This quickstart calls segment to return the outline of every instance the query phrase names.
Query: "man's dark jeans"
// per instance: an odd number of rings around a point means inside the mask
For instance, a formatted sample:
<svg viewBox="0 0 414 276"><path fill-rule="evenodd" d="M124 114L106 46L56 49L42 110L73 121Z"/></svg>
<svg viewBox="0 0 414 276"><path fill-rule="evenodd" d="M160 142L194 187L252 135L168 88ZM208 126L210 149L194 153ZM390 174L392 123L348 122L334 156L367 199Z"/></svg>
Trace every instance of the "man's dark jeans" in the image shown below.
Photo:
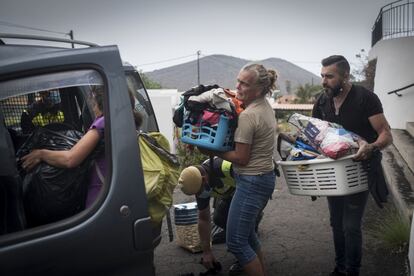
<svg viewBox="0 0 414 276"><path fill-rule="evenodd" d="M335 260L338 271L359 272L361 264L362 250L362 236L361 227L362 219L369 193L368 191L355 194L346 196L336 196L328 197L328 202L330 214L330 221L333 233L334 243L336 256Z"/></svg>

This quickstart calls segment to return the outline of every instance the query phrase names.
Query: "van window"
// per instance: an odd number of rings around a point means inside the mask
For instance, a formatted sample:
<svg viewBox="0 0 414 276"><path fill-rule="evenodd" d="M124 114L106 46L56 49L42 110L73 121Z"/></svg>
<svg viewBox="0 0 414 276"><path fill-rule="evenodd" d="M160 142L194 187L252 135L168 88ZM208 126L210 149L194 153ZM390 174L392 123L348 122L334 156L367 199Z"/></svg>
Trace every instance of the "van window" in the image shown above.
<svg viewBox="0 0 414 276"><path fill-rule="evenodd" d="M105 87L101 76L96 70L75 70L27 77L0 82L0 140L0 153L3 162L7 163L7 171L1 170L0 175L0 220L5 223L0 224L0 234L5 234L55 222L65 219L85 209L89 195L89 184L95 173L93 169L102 165L104 161L104 150L103 119L100 139L92 151L80 164L70 168L65 168L60 165L49 164L45 161L37 164L30 170L24 167L23 157L36 149L45 149L54 151L69 150L91 127L92 122L96 123L100 113L95 111L102 109ZM102 171L99 180L102 185L106 172ZM97 105L97 96L99 92L101 102ZM95 199L101 188L95 190Z"/></svg>
<svg viewBox="0 0 414 276"><path fill-rule="evenodd" d="M138 72L134 71L126 71L126 77L128 89L133 92L135 99L135 110L141 113L143 118L143 122L140 129L145 132L151 132L158 131L158 127L156 121L154 112L146 91L138 74Z"/></svg>

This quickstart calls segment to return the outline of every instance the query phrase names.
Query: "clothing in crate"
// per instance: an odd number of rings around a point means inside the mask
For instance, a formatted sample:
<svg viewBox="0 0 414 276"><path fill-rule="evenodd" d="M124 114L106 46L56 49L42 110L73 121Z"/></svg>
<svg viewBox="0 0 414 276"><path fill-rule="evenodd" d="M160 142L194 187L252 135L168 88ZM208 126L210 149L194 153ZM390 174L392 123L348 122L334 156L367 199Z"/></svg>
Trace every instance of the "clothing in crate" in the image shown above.
<svg viewBox="0 0 414 276"><path fill-rule="evenodd" d="M187 105L188 98L195 95L199 95L203 93L212 89L220 87L217 85L211 85L203 86L205 85L200 85L192 88L183 93L182 98L183 96L182 101L180 105L176 110L173 117L173 121L177 127L182 127L184 119L184 108L189 111L189 107ZM208 107L208 103L203 106L199 106L198 110L193 109L193 113L196 118L201 114L204 109Z"/></svg>
<svg viewBox="0 0 414 276"><path fill-rule="evenodd" d="M232 125L236 125L237 113L240 109L235 108L239 108L240 104L233 104L238 101L230 95L233 95L225 90L227 89L220 88L216 85L211 85L207 86L202 86L203 88L189 90L183 94L184 98L183 103L185 108L188 112L184 119L190 123L195 125L202 121L205 125L214 126L217 122L213 117L210 121L211 113L222 114L228 115L231 119ZM204 118L208 120L204 121L202 119ZM207 112L207 115L203 115Z"/></svg>
<svg viewBox="0 0 414 276"><path fill-rule="evenodd" d="M241 110L241 105L235 97L234 93L226 89L221 88L216 85L210 86L199 86L187 91L183 95L183 100L180 106L175 112L173 119L177 126L182 128L182 132L181 141L184 143L219 151L227 151L233 149L233 137L234 131L237 125L237 120L238 114Z"/></svg>
<svg viewBox="0 0 414 276"><path fill-rule="evenodd" d="M279 154L283 161L292 161L309 160L314 159L320 157L320 153L313 147L309 145L299 137L294 137L288 134L284 133L279 133L277 140L277 150Z"/></svg>

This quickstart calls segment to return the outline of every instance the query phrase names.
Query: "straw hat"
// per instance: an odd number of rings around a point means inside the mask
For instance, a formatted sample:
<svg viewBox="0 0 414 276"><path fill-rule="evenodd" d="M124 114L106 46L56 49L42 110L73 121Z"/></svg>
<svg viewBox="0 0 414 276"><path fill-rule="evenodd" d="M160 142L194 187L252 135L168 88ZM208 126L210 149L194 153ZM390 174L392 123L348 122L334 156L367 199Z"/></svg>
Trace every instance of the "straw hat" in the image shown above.
<svg viewBox="0 0 414 276"><path fill-rule="evenodd" d="M178 182L179 186L183 192L187 195L191 195L196 194L200 190L202 183L202 176L200 171L197 167L193 166L189 166L182 171L178 180Z"/></svg>

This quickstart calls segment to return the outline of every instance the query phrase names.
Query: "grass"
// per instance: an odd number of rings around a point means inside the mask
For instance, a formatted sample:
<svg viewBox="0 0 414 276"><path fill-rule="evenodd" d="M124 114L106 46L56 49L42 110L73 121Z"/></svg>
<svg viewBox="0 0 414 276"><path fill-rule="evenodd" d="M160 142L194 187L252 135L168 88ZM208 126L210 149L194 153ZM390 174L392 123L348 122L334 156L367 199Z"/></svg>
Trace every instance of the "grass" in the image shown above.
<svg viewBox="0 0 414 276"><path fill-rule="evenodd" d="M410 237L410 220L404 216L394 207L389 207L383 211L385 212L384 216L380 219L368 229L368 232L382 244L385 248L389 250L393 253L399 253L408 252L408 248Z"/></svg>

